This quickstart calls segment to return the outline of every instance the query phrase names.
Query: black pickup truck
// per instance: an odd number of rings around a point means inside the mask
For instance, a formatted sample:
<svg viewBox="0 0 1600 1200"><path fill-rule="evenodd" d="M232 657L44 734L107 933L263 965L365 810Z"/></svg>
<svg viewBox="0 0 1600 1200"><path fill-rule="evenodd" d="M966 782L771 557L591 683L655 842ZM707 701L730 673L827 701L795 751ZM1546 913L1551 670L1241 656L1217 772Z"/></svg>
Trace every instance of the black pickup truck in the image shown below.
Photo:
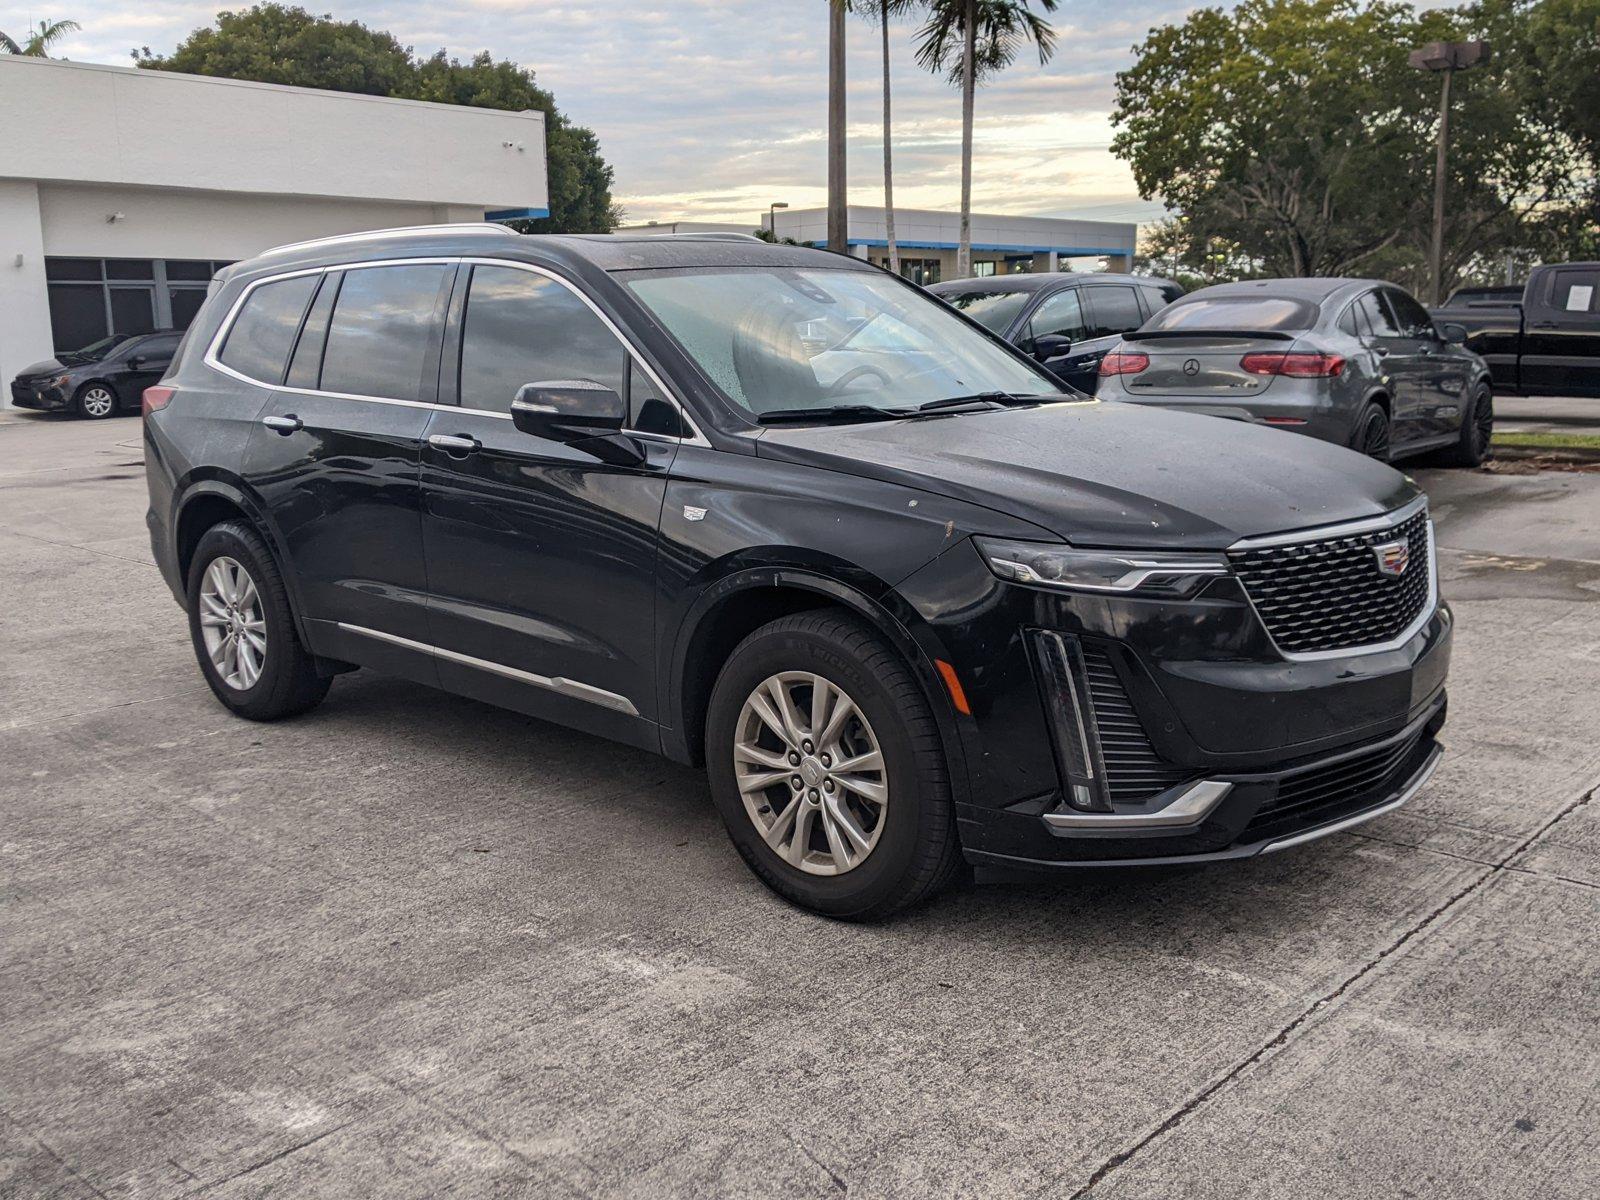
<svg viewBox="0 0 1600 1200"><path fill-rule="evenodd" d="M1432 311L1437 325L1457 324L1466 330L1466 345L1489 362L1495 392L1503 394L1589 396L1600 397L1600 262L1545 265L1533 269L1520 299L1497 296L1453 296L1446 306Z"/></svg>

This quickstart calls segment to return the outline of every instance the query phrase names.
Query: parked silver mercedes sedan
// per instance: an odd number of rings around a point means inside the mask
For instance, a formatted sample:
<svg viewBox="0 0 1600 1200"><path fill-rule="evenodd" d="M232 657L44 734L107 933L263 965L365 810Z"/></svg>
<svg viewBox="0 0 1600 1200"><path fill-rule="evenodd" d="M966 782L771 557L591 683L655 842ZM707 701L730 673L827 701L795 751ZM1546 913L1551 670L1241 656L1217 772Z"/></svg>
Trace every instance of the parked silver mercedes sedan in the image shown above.
<svg viewBox="0 0 1600 1200"><path fill-rule="evenodd" d="M1097 394L1100 398L1171 407L1288 429L1354 448L1384 461L1435 449L1458 465L1477 465L1487 453L1493 425L1493 402L1487 363L1460 343L1466 334L1457 327L1438 327L1420 303L1402 289L1380 281L1353 279L1283 279L1232 283L1205 288L1176 300L1131 333L1099 363Z"/></svg>

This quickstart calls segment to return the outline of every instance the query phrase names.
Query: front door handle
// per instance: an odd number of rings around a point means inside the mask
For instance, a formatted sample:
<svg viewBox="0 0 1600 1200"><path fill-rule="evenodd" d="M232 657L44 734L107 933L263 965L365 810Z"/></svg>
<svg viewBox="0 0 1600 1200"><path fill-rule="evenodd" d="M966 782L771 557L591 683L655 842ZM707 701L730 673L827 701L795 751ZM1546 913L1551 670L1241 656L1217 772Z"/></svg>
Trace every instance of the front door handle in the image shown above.
<svg viewBox="0 0 1600 1200"><path fill-rule="evenodd" d="M454 457L461 457L475 453L481 448L481 443L473 437L462 435L434 434L427 438L429 445Z"/></svg>
<svg viewBox="0 0 1600 1200"><path fill-rule="evenodd" d="M293 414L288 414L281 416L269 416L262 419L262 424L283 436L287 436L302 429L304 424L299 417Z"/></svg>

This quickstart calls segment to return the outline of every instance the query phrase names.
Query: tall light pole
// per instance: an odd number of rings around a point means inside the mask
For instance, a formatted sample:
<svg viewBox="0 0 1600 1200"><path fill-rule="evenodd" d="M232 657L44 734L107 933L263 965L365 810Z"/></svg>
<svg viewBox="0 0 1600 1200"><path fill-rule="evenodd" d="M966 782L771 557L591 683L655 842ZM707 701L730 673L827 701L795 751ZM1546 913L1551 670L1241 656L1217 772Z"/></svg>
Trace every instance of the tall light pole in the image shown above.
<svg viewBox="0 0 1600 1200"><path fill-rule="evenodd" d="M768 227L769 231L772 235L774 241L777 240L775 217L775 211L778 209L787 209L790 205L786 202L772 202L769 206L769 218Z"/></svg>
<svg viewBox="0 0 1600 1200"><path fill-rule="evenodd" d="M848 237L846 166L846 45L845 20L847 0L829 0L828 98L827 177L828 203L827 228L827 250L849 254Z"/></svg>
<svg viewBox="0 0 1600 1200"><path fill-rule="evenodd" d="M1453 73L1487 62L1490 56L1490 43L1481 40L1454 43L1432 42L1412 51L1408 58L1412 67L1441 73L1443 78L1436 150L1433 226L1430 252L1431 306L1441 304L1443 288L1443 239L1446 191L1446 171L1449 137L1449 114Z"/></svg>

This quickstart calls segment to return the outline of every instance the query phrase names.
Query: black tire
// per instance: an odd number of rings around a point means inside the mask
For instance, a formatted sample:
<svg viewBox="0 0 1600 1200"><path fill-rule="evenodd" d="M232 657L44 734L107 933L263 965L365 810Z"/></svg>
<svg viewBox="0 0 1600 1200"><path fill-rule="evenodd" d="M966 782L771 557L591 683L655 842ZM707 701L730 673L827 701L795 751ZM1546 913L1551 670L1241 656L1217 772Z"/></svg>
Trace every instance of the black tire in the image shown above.
<svg viewBox="0 0 1600 1200"><path fill-rule="evenodd" d="M711 695L706 724L706 760L712 795L737 850L760 879L785 900L823 915L846 920L877 920L930 897L952 879L962 864L943 744L927 699L906 664L870 627L845 613L820 609L776 620L755 631L734 650L721 672ZM746 809L735 774L733 749L745 701L769 676L790 670L818 674L849 695L876 733L889 791L876 844L855 867L834 875L810 874L791 864L765 842Z"/></svg>
<svg viewBox="0 0 1600 1200"><path fill-rule="evenodd" d="M1463 416L1458 442L1441 453L1440 460L1443 465L1466 468L1478 467L1488 457L1492 436L1494 416L1492 391L1486 383L1480 383L1474 390Z"/></svg>
<svg viewBox="0 0 1600 1200"><path fill-rule="evenodd" d="M1363 405L1355 424L1351 447L1379 461L1389 462L1391 457L1391 431L1389 415L1380 404L1370 401Z"/></svg>
<svg viewBox="0 0 1600 1200"><path fill-rule="evenodd" d="M121 407L120 397L112 386L102 381L91 381L79 387L73 396L73 410L80 418L90 420L102 420L117 415Z"/></svg>
<svg viewBox="0 0 1600 1200"><path fill-rule="evenodd" d="M332 681L318 673L314 660L300 642L282 577L266 544L255 530L240 522L226 522L210 528L199 540L188 574L186 596L192 642L204 678L219 701L238 716L257 721L273 721L302 713L321 703ZM201 590L212 563L221 558L231 559L246 571L258 597L259 611L265 625L266 645L258 676L248 688L229 683L221 675L207 647L201 619Z"/></svg>

